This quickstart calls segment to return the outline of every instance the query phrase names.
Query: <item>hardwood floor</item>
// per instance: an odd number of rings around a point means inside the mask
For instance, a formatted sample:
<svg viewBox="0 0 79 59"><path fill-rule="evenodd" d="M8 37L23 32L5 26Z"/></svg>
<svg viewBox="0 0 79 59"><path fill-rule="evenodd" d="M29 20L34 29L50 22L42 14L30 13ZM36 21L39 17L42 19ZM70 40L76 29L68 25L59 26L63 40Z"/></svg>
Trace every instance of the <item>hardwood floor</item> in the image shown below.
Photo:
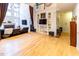
<svg viewBox="0 0 79 59"><path fill-rule="evenodd" d="M29 32L31 33L27 33L20 35L5 39L0 40L0 55L5 56L9 56L7 55L12 56L79 56L79 53L75 47L70 46L69 40L69 36L65 34L61 34L63 35L59 38L53 37L50 36L37 33Z"/></svg>

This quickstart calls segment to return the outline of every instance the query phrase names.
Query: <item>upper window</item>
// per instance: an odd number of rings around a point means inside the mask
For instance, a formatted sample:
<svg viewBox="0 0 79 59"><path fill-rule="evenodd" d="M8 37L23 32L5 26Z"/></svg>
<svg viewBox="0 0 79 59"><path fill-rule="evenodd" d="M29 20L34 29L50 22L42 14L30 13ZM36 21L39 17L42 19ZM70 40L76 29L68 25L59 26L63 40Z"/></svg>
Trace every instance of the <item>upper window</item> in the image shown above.
<svg viewBox="0 0 79 59"><path fill-rule="evenodd" d="M11 16L11 11L8 11L6 14L6 16Z"/></svg>

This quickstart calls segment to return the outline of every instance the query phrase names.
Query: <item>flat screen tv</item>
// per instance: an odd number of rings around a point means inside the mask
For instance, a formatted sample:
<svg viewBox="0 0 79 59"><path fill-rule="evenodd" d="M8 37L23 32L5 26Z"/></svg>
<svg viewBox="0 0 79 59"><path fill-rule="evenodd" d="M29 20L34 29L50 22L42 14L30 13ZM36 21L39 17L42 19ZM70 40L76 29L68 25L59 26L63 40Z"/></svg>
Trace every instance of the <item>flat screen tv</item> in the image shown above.
<svg viewBox="0 0 79 59"><path fill-rule="evenodd" d="M40 19L39 22L39 24L47 24L47 20L45 19Z"/></svg>
<svg viewBox="0 0 79 59"><path fill-rule="evenodd" d="M27 20L22 20L22 25L27 25Z"/></svg>

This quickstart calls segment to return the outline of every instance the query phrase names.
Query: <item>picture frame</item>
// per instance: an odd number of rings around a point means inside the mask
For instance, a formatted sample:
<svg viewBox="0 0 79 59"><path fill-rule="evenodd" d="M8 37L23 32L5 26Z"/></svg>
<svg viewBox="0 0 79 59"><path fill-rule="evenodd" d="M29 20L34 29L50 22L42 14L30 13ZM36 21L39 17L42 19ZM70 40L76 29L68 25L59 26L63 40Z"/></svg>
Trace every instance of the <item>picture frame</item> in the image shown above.
<svg viewBox="0 0 79 59"><path fill-rule="evenodd" d="M51 13L49 11L48 16L48 18L51 18Z"/></svg>
<svg viewBox="0 0 79 59"><path fill-rule="evenodd" d="M41 13L40 16L41 14L41 18L46 18L46 13Z"/></svg>

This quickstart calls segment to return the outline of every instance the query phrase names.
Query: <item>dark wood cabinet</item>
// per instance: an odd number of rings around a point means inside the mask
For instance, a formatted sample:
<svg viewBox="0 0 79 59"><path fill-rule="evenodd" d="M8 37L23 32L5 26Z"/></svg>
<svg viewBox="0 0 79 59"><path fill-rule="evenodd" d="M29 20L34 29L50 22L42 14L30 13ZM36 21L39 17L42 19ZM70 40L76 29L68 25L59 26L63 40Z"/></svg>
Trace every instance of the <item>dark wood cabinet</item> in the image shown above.
<svg viewBox="0 0 79 59"><path fill-rule="evenodd" d="M77 35L77 25L75 21L71 21L70 24L70 45L76 47L76 43Z"/></svg>

